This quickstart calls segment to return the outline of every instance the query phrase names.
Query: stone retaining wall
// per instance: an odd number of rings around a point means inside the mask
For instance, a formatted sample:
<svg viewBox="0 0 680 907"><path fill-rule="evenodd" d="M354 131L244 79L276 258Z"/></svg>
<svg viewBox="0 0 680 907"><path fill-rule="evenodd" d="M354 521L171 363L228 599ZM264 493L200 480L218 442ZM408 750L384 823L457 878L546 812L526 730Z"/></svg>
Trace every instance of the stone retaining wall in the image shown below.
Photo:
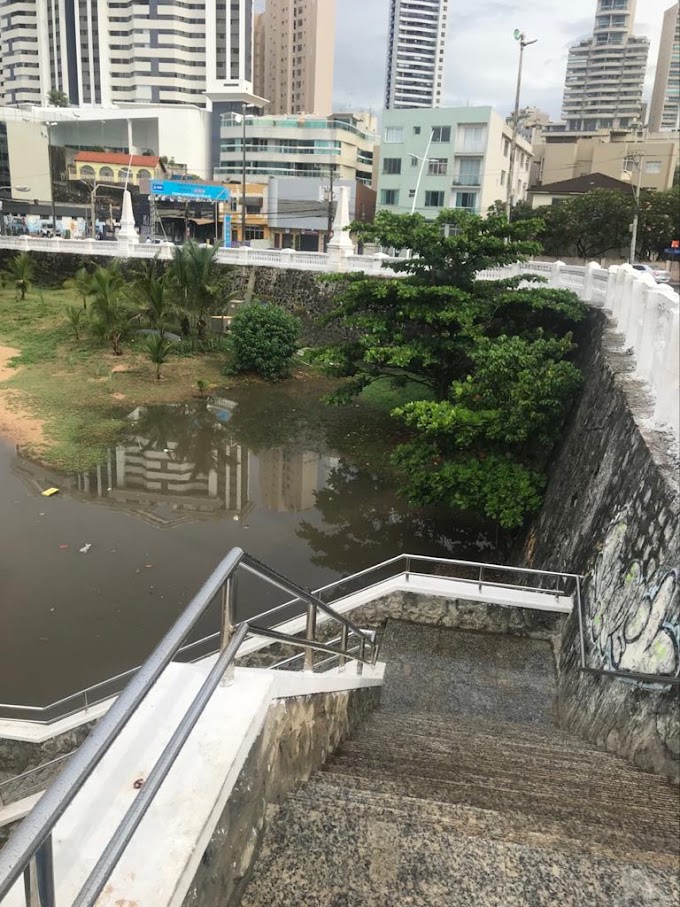
<svg viewBox="0 0 680 907"><path fill-rule="evenodd" d="M183 903L185 907L230 907L239 903L260 846L267 817L285 795L304 782L379 703L380 687L373 687L338 693L318 694L279 700L270 707L263 729L251 750L203 856L192 885Z"/></svg>
<svg viewBox="0 0 680 907"><path fill-rule="evenodd" d="M620 336L612 332L603 315L592 314L590 338L582 347L585 389L556 458L541 513L532 526L523 553L523 561L539 569L564 569L588 575L582 590L588 666L678 676L680 669L680 606L677 590L680 582L677 461L672 436L651 430L652 403L632 374L632 355L623 350ZM616 678L581 674L578 629L575 613L567 622L560 652L559 706L561 723L569 730L648 769L680 780L680 714L677 691L664 685L652 687Z"/></svg>

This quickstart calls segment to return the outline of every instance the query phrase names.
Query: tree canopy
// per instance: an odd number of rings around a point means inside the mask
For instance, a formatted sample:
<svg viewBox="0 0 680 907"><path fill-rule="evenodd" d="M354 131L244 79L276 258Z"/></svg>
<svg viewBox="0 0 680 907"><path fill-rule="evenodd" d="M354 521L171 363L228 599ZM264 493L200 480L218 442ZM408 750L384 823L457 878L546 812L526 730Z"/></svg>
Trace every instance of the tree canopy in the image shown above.
<svg viewBox="0 0 680 907"><path fill-rule="evenodd" d="M525 515L539 507L545 461L580 384L580 374L571 359L574 348L571 331L583 317L586 309L572 292L550 288L527 275L505 277L482 272L522 260L541 249L535 238L541 221L519 220L509 224L503 215L493 213L485 219L449 209L430 222L418 215L401 216L382 211L372 225L354 224L350 228L364 239L389 247L411 249L412 257L395 265L404 277L371 279L359 274L351 278L332 317L351 330L352 339L324 350L322 361L330 371L346 379L332 399L342 404L376 381L387 378L394 384L428 388L430 399L409 403L392 412L408 431L411 438L395 450L393 460L403 477L403 489L413 503L444 503L490 516L505 526L519 526Z"/></svg>

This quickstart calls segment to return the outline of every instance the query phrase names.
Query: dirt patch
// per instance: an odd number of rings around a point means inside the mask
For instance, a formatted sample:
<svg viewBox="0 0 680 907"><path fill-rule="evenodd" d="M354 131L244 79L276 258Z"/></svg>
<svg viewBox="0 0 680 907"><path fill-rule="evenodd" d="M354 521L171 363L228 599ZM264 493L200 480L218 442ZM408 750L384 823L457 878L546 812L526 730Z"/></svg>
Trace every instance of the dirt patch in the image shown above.
<svg viewBox="0 0 680 907"><path fill-rule="evenodd" d="M20 394L13 389L3 388L1 384L17 374L17 369L7 365L11 359L19 354L19 350L8 346L0 345L0 438L8 439L21 446L29 446L34 449L39 450L45 445L44 422L31 414L23 407Z"/></svg>

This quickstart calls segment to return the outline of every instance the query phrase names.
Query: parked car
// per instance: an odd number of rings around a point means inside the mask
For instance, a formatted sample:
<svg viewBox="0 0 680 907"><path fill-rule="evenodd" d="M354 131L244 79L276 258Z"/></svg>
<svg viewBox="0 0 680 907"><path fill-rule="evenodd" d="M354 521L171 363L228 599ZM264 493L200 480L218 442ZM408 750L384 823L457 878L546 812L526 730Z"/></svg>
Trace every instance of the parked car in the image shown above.
<svg viewBox="0 0 680 907"><path fill-rule="evenodd" d="M659 268L649 264L641 263L636 263L632 265L634 269L647 274L653 278L658 283L670 283L671 279L671 275L667 270Z"/></svg>

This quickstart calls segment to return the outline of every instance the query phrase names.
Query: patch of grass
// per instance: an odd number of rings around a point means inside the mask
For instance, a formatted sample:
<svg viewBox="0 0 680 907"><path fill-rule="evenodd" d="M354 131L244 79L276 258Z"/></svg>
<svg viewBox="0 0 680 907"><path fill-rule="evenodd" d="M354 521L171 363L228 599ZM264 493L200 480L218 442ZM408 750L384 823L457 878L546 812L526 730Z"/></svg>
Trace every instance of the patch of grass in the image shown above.
<svg viewBox="0 0 680 907"><path fill-rule="evenodd" d="M380 409L390 411L395 408L416 400L433 400L433 394L431 390L423 385L414 381L408 381L402 386L394 386L391 380L386 378L382 378L367 386L362 392L358 399L362 402Z"/></svg>

